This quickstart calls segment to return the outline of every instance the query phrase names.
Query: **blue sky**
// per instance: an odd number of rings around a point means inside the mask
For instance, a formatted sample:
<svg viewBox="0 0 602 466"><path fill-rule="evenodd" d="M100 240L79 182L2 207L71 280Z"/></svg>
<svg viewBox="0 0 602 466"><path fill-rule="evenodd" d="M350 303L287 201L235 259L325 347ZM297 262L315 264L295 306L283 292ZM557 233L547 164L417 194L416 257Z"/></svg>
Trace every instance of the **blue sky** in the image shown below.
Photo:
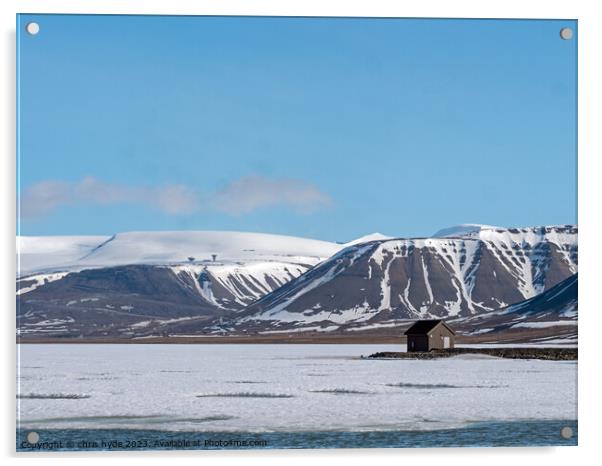
<svg viewBox="0 0 602 466"><path fill-rule="evenodd" d="M335 19L24 15L18 18L20 233L25 235L104 234L135 230L232 230L269 232L343 241L376 231L393 236L424 236L446 226L464 223L522 226L576 222L576 40L561 41L558 30L568 25L576 31L576 21L499 20ZM23 29L30 20L40 23L40 34L30 37Z"/></svg>

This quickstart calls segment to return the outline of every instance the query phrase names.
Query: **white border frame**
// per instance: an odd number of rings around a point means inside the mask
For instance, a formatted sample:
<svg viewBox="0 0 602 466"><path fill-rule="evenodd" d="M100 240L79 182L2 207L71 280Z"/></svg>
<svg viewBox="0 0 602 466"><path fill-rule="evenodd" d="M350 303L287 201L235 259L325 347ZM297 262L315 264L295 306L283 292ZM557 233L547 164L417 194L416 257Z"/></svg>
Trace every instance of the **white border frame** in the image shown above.
<svg viewBox="0 0 602 466"><path fill-rule="evenodd" d="M11 464L18 455L21 464L27 464L37 458L52 463L81 462L84 457L86 464L98 464L103 461L124 458L134 464L161 464L172 458L186 463L215 462L230 464L242 460L251 465L288 464L304 464L308 461L322 461L330 463L362 464L374 457L381 463L398 464L402 461L442 462L446 464L479 465L486 459L489 466L506 464L511 461L545 461L545 466L594 463L597 455L598 432L602 431L600 427L599 385L599 351L602 307L597 304L597 265L602 264L600 240L602 228L597 200L602 199L600 170L602 122L600 115L602 36L602 22L594 1L521 0L489 1L467 0L391 1L383 0L227 0L215 1L169 0L81 0L77 1L3 0L0 4L2 11L2 65L0 75L2 82L3 108L0 114L4 152L2 160L2 206L3 218L1 258L3 279L1 283L3 300L3 352L5 367L2 388L5 413L1 428L2 451ZM480 18L562 18L579 20L579 51L579 138L578 184L580 236L580 299L582 312L579 316L579 447L544 448L355 450L321 450L189 452L43 453L15 455L14 451L15 427L15 345L14 341L15 211L15 25L17 13L74 13L226 15L419 17Z"/></svg>

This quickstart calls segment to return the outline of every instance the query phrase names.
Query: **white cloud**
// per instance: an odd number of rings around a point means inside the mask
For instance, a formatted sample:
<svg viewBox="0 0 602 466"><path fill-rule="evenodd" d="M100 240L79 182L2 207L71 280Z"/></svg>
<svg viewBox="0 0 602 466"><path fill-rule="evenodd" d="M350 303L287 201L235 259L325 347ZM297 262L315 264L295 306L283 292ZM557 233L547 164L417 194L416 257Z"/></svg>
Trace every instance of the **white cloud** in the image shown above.
<svg viewBox="0 0 602 466"><path fill-rule="evenodd" d="M138 187L104 182L92 177L87 177L76 183L70 183L58 181L45 181L32 185L25 190L21 199L21 216L26 217L37 217L45 215L65 204L88 203L100 205L123 204L138 204L147 206L169 214L189 214L198 209L198 201L197 196L193 189L183 185L168 185L157 187Z"/></svg>
<svg viewBox="0 0 602 466"><path fill-rule="evenodd" d="M216 209L226 213L236 215L248 213L261 208L277 206L287 206L303 213L309 213L332 205L332 200L328 195L320 191L316 186L299 180L282 178L283 179L270 179L255 175L236 180L217 192L213 197L212 203Z"/></svg>
<svg viewBox="0 0 602 466"><path fill-rule="evenodd" d="M32 185L25 189L21 197L21 215L25 218L45 216L63 205L88 204L105 206L116 204L136 204L152 208L171 215L191 214L200 210L200 196L196 190L186 185L173 184L156 187L132 186L105 182L92 177L87 177L75 183L48 180ZM313 185L299 180L291 179L270 179L254 175L241 178L232 182L222 189L211 195L204 196L203 211L217 211L232 215L241 215L263 208L282 206L289 207L300 213L309 213L333 204L331 198Z"/></svg>
<svg viewBox="0 0 602 466"><path fill-rule="evenodd" d="M21 215L24 217L36 217L44 215L49 211L52 211L61 205L69 202L71 197L71 186L67 183L59 181L44 181L33 185L26 189L21 198Z"/></svg>

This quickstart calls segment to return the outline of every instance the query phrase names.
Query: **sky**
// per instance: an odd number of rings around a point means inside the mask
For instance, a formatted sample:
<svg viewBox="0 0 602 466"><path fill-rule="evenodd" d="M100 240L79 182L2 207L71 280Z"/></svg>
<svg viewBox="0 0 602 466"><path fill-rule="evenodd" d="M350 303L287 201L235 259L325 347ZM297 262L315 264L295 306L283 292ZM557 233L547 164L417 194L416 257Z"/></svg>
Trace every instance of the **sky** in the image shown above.
<svg viewBox="0 0 602 466"><path fill-rule="evenodd" d="M294 235L343 242L373 232L402 237L430 235L442 228L465 223L518 226L576 223L576 78L577 22L570 20L471 20L37 15L22 15L17 18L18 54L18 233L25 235L105 235L127 231L160 230L232 230ZM561 40L559 30L570 26L574 32L573 40ZM26 34L25 25L34 21L41 27L37 35Z"/></svg>

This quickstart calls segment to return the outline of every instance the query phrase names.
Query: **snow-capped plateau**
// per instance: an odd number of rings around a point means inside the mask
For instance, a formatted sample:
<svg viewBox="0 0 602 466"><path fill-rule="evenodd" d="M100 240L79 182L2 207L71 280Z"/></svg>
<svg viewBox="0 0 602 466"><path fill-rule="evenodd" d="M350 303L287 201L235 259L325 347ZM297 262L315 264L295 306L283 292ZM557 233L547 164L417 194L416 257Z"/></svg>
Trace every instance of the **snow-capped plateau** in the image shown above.
<svg viewBox="0 0 602 466"><path fill-rule="evenodd" d="M218 262L263 261L275 261L316 263L331 256L344 246L335 243L324 241L281 235L240 232L218 231L182 231L162 232L132 232L120 233L107 237L98 236L82 237L18 237L17 241L20 263L19 276L45 271L73 270L135 264L160 264L205 261L213 261L213 254Z"/></svg>

